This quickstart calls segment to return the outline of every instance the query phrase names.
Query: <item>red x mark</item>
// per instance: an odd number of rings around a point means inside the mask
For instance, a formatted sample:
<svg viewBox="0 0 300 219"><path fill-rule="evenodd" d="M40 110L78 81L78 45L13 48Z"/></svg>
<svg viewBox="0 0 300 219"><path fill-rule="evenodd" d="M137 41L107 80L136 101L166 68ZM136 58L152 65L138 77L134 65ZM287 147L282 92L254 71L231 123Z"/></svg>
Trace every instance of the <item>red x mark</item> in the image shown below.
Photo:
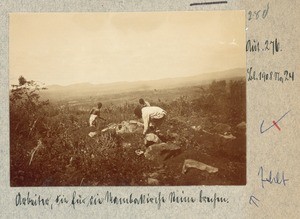
<svg viewBox="0 0 300 219"><path fill-rule="evenodd" d="M281 129L280 128L274 120L273 123L280 132Z"/></svg>

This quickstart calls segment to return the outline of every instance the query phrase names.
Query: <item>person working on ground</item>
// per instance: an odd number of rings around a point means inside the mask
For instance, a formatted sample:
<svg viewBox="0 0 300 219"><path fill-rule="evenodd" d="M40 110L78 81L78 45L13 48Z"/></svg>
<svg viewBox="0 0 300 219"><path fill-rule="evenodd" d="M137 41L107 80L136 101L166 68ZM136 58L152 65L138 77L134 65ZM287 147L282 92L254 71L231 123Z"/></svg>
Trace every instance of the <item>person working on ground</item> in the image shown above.
<svg viewBox="0 0 300 219"><path fill-rule="evenodd" d="M166 118L166 111L159 107L155 106L142 107L138 106L134 111L134 113L138 118L142 118L143 119L144 127L143 135L145 135L149 130L149 129L151 125L154 129L154 130L158 128Z"/></svg>
<svg viewBox="0 0 300 219"><path fill-rule="evenodd" d="M142 98L141 99L140 97L139 102L142 107L149 107L150 105L150 103L146 101Z"/></svg>
<svg viewBox="0 0 300 219"><path fill-rule="evenodd" d="M92 126L98 127L99 119L101 119L105 121L105 119L101 117L100 116L100 110L102 106L102 103L99 102L97 106L98 107L93 107L90 111L89 125Z"/></svg>

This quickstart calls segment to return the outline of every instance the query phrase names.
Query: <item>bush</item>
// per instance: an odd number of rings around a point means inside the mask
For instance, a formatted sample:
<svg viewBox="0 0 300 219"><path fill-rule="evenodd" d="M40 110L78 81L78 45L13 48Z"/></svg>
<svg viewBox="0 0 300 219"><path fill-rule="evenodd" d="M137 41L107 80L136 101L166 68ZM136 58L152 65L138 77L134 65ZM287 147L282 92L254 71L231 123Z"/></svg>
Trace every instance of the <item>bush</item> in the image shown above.
<svg viewBox="0 0 300 219"><path fill-rule="evenodd" d="M217 115L220 121L218 122L224 122L226 121L230 123L235 124L246 120L246 85L245 80L231 81L227 84L224 80L222 81L214 81L209 85L208 89L203 92L200 97L194 100L192 106L194 111L199 112L204 112L211 115Z"/></svg>

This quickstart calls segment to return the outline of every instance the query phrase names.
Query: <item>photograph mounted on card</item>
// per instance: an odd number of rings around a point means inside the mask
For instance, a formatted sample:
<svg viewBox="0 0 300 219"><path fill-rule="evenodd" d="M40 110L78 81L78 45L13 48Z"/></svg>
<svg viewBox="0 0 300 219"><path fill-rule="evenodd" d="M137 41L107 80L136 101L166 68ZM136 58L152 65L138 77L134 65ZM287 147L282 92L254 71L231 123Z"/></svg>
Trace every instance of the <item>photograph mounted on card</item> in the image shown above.
<svg viewBox="0 0 300 219"><path fill-rule="evenodd" d="M11 13L9 17L10 151L10 183L11 187L36 186L153 186L206 185L246 185L246 92L245 11L199 11L197 12L142 12L102 13Z"/></svg>

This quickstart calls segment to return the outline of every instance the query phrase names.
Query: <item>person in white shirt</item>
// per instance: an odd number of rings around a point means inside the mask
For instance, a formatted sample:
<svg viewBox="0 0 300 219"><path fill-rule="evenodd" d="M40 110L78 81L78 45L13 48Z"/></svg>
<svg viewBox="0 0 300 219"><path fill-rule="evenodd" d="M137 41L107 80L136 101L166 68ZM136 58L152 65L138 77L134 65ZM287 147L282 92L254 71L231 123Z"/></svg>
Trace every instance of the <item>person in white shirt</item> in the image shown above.
<svg viewBox="0 0 300 219"><path fill-rule="evenodd" d="M148 131L151 124L154 128L155 129L159 127L165 119L167 114L166 111L159 107L155 106L149 106L145 107L137 107L134 111L135 115L139 118L142 118L143 120L144 126L143 135L145 135Z"/></svg>
<svg viewBox="0 0 300 219"><path fill-rule="evenodd" d="M142 97L141 99L140 97L139 102L142 107L146 107L151 105L150 104L147 100L146 102Z"/></svg>

